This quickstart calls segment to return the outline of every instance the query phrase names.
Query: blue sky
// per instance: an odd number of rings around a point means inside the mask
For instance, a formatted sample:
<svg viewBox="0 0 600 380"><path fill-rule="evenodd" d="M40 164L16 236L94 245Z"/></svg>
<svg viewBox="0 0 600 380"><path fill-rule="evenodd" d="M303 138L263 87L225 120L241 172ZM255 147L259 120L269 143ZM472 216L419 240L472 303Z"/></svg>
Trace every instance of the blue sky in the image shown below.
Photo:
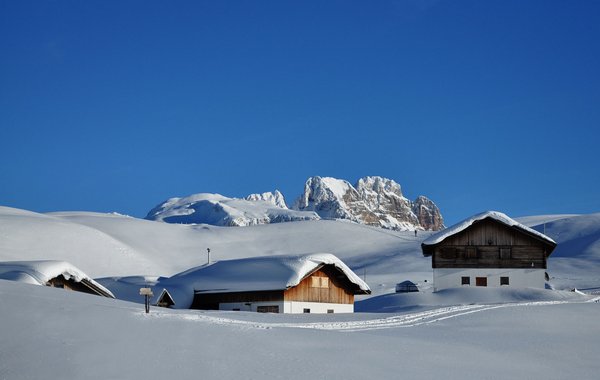
<svg viewBox="0 0 600 380"><path fill-rule="evenodd" d="M306 178L316 175L342 178L354 182L365 175L379 175L399 181L409 199L424 194L437 203L449 224L489 208L515 215L600 212L599 131L600 127L600 2L594 1L267 1L113 1L0 1L0 204L40 212L64 210L114 211L141 217L166 198L210 191L233 197L280 189L290 203L301 193Z"/></svg>

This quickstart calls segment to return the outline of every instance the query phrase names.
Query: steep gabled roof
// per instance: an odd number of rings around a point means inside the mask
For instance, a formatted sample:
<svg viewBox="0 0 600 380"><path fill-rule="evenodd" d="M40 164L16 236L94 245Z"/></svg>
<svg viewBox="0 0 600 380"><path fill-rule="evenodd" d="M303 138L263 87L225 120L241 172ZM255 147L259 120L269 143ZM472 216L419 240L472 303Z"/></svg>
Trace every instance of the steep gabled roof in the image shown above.
<svg viewBox="0 0 600 380"><path fill-rule="evenodd" d="M166 288L172 296L177 308L187 308L191 303L195 292L213 293L284 290L298 285L305 278L325 265L331 265L344 275L355 288L355 294L367 294L371 291L368 285L338 258L332 254L324 253L317 254L255 257L242 259L218 261L212 264L196 267L163 280L157 285Z"/></svg>
<svg viewBox="0 0 600 380"><path fill-rule="evenodd" d="M486 211L468 218L430 236L430 237L423 241L421 245L425 256L429 256L431 254L429 247L439 244L448 237L458 234L477 222L489 218L501 223L507 226L515 228L533 237L538 239L551 246L555 247L557 243L549 237L539 232L516 221L505 214L497 211Z"/></svg>
<svg viewBox="0 0 600 380"><path fill-rule="evenodd" d="M60 276L64 277L67 281L71 280L75 282L81 283L98 294L110 298L115 298L113 294L82 271L66 261L43 260L41 261L16 261L0 262L0 279L3 279L22 282L39 285L45 285L51 280Z"/></svg>

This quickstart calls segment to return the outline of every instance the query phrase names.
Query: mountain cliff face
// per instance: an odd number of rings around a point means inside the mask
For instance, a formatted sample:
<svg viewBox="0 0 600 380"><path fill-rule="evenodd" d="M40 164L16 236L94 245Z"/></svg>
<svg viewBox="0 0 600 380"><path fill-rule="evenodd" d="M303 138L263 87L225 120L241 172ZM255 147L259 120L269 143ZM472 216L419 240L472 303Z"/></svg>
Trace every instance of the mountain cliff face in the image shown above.
<svg viewBox="0 0 600 380"><path fill-rule="evenodd" d="M380 177L365 177L360 179L355 186L344 180L327 177L312 177L307 180L304 191L292 208L301 211L314 211L324 219L347 219L359 223L395 230L411 230L415 229L432 230L439 230L443 228L443 219L437 206L431 200L421 195L413 202L403 196L400 185L392 180Z"/></svg>

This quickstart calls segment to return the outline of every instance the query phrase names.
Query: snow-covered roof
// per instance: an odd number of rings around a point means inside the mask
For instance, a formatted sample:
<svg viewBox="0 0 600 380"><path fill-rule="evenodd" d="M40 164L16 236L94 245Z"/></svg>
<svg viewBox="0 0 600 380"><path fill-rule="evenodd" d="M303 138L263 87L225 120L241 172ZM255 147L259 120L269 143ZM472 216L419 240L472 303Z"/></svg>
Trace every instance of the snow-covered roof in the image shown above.
<svg viewBox="0 0 600 380"><path fill-rule="evenodd" d="M511 227L515 227L541 239L552 245L556 245L556 242L549 237L537 231L518 222L501 212L495 211L486 211L468 218L432 235L422 242L422 246L429 246L438 244L448 237L461 232L476 222L489 218L493 219L501 223Z"/></svg>
<svg viewBox="0 0 600 380"><path fill-rule="evenodd" d="M217 293L254 291L283 290L296 286L307 276L325 265L332 265L345 275L352 284L356 285L357 293L370 293L370 287L338 258L332 254L325 253L317 254L274 256L257 257L219 261L209 265L200 266L175 275L158 283L155 287L163 287L167 289L174 299L177 308L185 308L191 305L194 292Z"/></svg>
<svg viewBox="0 0 600 380"><path fill-rule="evenodd" d="M0 279L15 281L39 285L45 285L52 279L62 276L68 281L80 282L91 288L99 293L109 297L115 298L113 294L106 288L95 281L78 268L65 261L43 260L39 261L14 261L0 262Z"/></svg>

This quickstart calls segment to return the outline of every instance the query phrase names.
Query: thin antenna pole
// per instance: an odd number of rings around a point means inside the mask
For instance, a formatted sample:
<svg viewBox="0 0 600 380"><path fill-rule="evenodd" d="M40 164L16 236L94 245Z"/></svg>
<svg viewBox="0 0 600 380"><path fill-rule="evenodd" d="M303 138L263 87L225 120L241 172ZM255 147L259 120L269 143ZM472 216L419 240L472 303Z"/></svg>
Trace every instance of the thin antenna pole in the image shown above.
<svg viewBox="0 0 600 380"><path fill-rule="evenodd" d="M210 264L210 248L207 248L207 252L208 256L207 264Z"/></svg>

